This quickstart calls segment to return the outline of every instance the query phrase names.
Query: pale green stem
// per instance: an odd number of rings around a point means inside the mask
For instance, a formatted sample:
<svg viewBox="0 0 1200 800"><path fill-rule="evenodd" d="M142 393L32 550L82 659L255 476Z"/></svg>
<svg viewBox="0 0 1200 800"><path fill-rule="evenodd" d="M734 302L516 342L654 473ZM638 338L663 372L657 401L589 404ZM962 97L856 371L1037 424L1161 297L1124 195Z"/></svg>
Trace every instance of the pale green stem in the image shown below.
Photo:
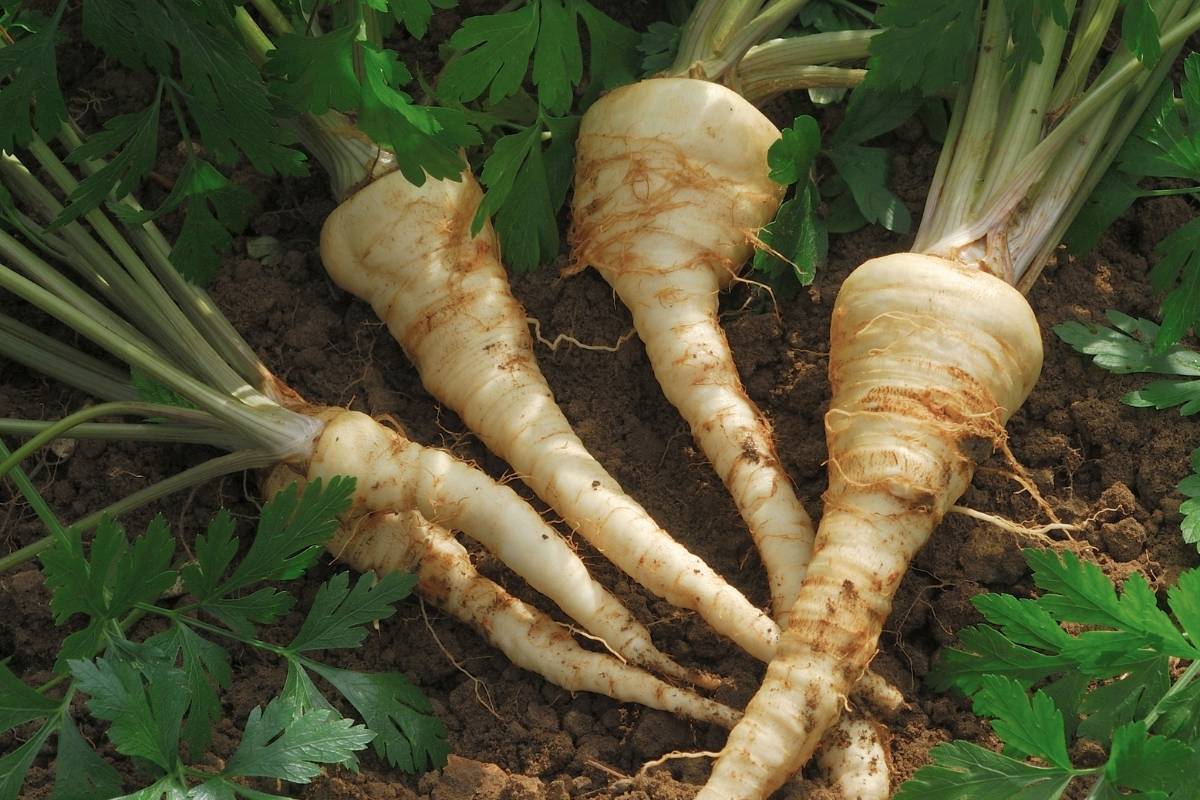
<svg viewBox="0 0 1200 800"><path fill-rule="evenodd" d="M1089 0L1081 12L1081 24L1077 31L1067 63L1054 89L1048 107L1052 114L1064 113L1067 105L1084 86L1091 68L1110 29L1121 0Z"/></svg>
<svg viewBox="0 0 1200 800"><path fill-rule="evenodd" d="M46 502L23 470L16 468L8 476L34 512L45 528L51 532L51 539L65 534L64 528ZM0 573L9 567L5 562L17 555L30 549L31 545L15 552L5 559L0 559ZM11 454L4 442L0 440L0 458L6 458Z"/></svg>
<svg viewBox="0 0 1200 800"><path fill-rule="evenodd" d="M1134 128L1170 70L1182 48L1178 46L1165 52L1163 57L1150 75L1144 78L1133 103L1122 109L1122 114L1104 137L1092 137L1092 142L1101 141L1104 147L1097 156L1087 142L1076 150L1088 150L1094 154L1081 167L1071 170L1064 167L1059 184L1069 181L1073 183L1073 191L1068 202L1061 206L1052 226L1046 225L1045 220L1054 208L1045 197L1039 197L1029 211L1031 218L1042 221L1041 229L1033 228L1029 234L1029 242L1024 249L1033 255L1024 269L1024 256L1016 260L1018 287L1024 292L1028 291L1080 210L1111 165L1124 142ZM1189 192L1200 187L1192 187ZM1148 192L1143 197L1154 193Z"/></svg>
<svg viewBox="0 0 1200 800"><path fill-rule="evenodd" d="M957 149L967 115L970 92L970 79L959 87L956 97L951 101L951 111L945 139L936 165L934 175L927 193L926 210L912 248L912 252L922 252L927 245L926 239L927 233L937 227L933 218L945 205L940 199L947 186L947 180L954 163L953 155Z"/></svg>
<svg viewBox="0 0 1200 800"><path fill-rule="evenodd" d="M0 353L34 370L105 400L137 400L138 396L127 375L71 346L50 337L4 314L0 314Z"/></svg>
<svg viewBox="0 0 1200 800"><path fill-rule="evenodd" d="M306 150L319 162L329 178L333 198L340 202L371 181L396 169L394 156L374 143L357 128L350 119L334 110L320 116L304 114L293 126Z"/></svg>
<svg viewBox="0 0 1200 800"><path fill-rule="evenodd" d="M879 31L860 30L834 32L774 40L752 47L729 75L728 84L752 103L756 105L780 93L794 89L824 87L838 88L857 85L865 75L865 70L837 69L825 65L865 59L868 55L870 39Z"/></svg>
<svg viewBox="0 0 1200 800"><path fill-rule="evenodd" d="M798 12L807 4L808 0L772 0L765 9L747 24L739 25L723 43L719 52L720 57L709 69L710 79L719 80L737 65L751 48L763 40L777 36L783 32Z"/></svg>
<svg viewBox="0 0 1200 800"><path fill-rule="evenodd" d="M95 526L105 516L116 517L173 493L196 486L225 475L268 467L279 462L276 453L260 450L239 450L210 460L149 486L83 518L72 526L86 530Z"/></svg>
<svg viewBox="0 0 1200 800"><path fill-rule="evenodd" d="M203 423L210 421L208 415L197 411L150 403L125 401L103 403L85 408L48 425L9 456L0 460L0 479L22 461L40 448L65 435L79 425L104 416L136 415L145 418L162 417L180 422Z"/></svg>
<svg viewBox="0 0 1200 800"><path fill-rule="evenodd" d="M1032 150L1040 140L1044 129L1050 94L1053 90L1055 76L1067 38L1067 30L1061 27L1048 15L1043 21L1039 37L1043 52L1042 62L1027 66L1018 90L1007 107L1003 131L993 145L994 157L989 160L980 196L984 198L990 197L1011 173L1017 162ZM1074 12L1074 2L1069 1L1064 4L1068 17Z"/></svg>
<svg viewBox="0 0 1200 800"><path fill-rule="evenodd" d="M153 221L137 225L124 225L143 258L202 335L246 383L261 389L266 370L261 361L237 331L217 309L204 290L186 281L170 262L171 248ZM64 126L60 139L73 150L83 145L83 139L79 131L72 125ZM88 175L93 174L106 165L102 159L86 160L81 166ZM142 208L131 195L115 202L135 213L142 212Z"/></svg>
<svg viewBox="0 0 1200 800"><path fill-rule="evenodd" d="M253 19L243 6L239 6L235 11L234 20L235 26L242 36L247 52L259 67L266 63L268 53L275 49L274 44L266 34Z"/></svg>
<svg viewBox="0 0 1200 800"><path fill-rule="evenodd" d="M978 201L987 161L991 152L1005 93L1006 57L1009 29L1003 2L989 3L979 48L980 56L976 66L962 128L950 149L949 142L943 148L943 157L949 161L944 182L935 203L927 201L925 213L913 247L914 252L924 252L927 243L939 240L943 231L955 229L971 216Z"/></svg>
<svg viewBox="0 0 1200 800"><path fill-rule="evenodd" d="M1191 186L1168 189L1144 190L1138 193L1138 197L1163 197L1172 196L1191 195L1200 193L1200 185L1195 186Z"/></svg>
<svg viewBox="0 0 1200 800"><path fill-rule="evenodd" d="M155 347L135 329L82 289L65 278L34 253L0 228L0 258L4 258L17 265L29 278L64 302L84 313L114 335L124 338L149 352L156 352Z"/></svg>
<svg viewBox="0 0 1200 800"><path fill-rule="evenodd" d="M147 311L151 313L150 326L144 333L170 345L175 355L216 388L251 402L255 392L216 352L190 322L160 282L100 209L93 209L84 216L106 245L117 257L121 265L146 299ZM38 161L64 192L72 195L78 187L78 182L47 145L36 139L29 147ZM90 236L72 243L80 255L95 261L107 256ZM124 306L122 310L131 315L137 313L137 307Z"/></svg>
<svg viewBox="0 0 1200 800"><path fill-rule="evenodd" d="M988 207L969 224L945 234L931 249L937 252L954 252L982 239L991 232L1004 230L1010 216L1018 206L1030 202L1030 190L1051 173L1053 164L1065 147L1102 116L1108 106L1119 102L1145 68L1130 54L1114 56L1107 76L1087 91L1060 123L1039 145L1022 160L1007 183ZM1200 9L1189 14L1166 31L1160 38L1163 50L1168 51L1182 44L1187 37L1200 26Z"/></svg>
<svg viewBox="0 0 1200 800"><path fill-rule="evenodd" d="M729 21L742 18L751 19L762 5L762 0L700 0L682 28L676 60L666 74L681 76L689 75L694 65L715 55L715 49L727 33Z"/></svg>
<svg viewBox="0 0 1200 800"><path fill-rule="evenodd" d="M115 305L129 307L133 321L145 329L153 326L153 316L147 303L140 302L140 292L107 254L85 245L83 249L87 257L78 261L71 260L68 264ZM46 218L55 218L63 208L31 173L13 156L0 153L0 173L13 193L27 203L33 205ZM92 296L61 276L56 270L43 271L31 277L80 308L87 308L113 330L131 338L138 335L134 326L105 308ZM35 266L21 255L29 250L6 233L0 230L0 255L14 260L24 271ZM62 236L79 243L87 235L79 223L71 222L61 228ZM40 230L32 230L30 234L37 236Z"/></svg>
<svg viewBox="0 0 1200 800"><path fill-rule="evenodd" d="M125 362L140 369L234 429L243 433L247 439L271 450L280 458L292 455L308 455L320 426L318 421L286 410L267 401L267 405L253 409L226 394L218 391L108 330L91 318L10 269L0 265L0 285L63 322Z"/></svg>
<svg viewBox="0 0 1200 800"><path fill-rule="evenodd" d="M271 0L252 0L252 5L264 19L272 30L277 34L293 33L294 29L284 12Z"/></svg>
<svg viewBox="0 0 1200 800"><path fill-rule="evenodd" d="M83 423L71 429L69 438L76 439L126 441L207 445L226 450L236 449L238 443L235 437L224 431L183 425L144 423ZM0 418L0 434L25 438L35 435L57 423L46 421Z"/></svg>
<svg viewBox="0 0 1200 800"><path fill-rule="evenodd" d="M751 82L739 82L730 86L753 105L759 106L777 96L786 92L819 88L836 88L847 89L859 86L867 77L867 70L835 67L808 66L792 68L787 75L776 78L755 79Z"/></svg>

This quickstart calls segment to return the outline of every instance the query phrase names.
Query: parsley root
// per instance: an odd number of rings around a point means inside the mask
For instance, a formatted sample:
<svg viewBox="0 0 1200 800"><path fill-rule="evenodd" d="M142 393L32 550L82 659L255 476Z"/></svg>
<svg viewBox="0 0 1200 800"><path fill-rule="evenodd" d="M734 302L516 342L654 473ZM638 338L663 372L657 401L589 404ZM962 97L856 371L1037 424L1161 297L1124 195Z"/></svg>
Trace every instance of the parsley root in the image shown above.
<svg viewBox="0 0 1200 800"><path fill-rule="evenodd" d="M360 478L354 501L363 511L386 512L417 511L434 524L463 531L484 545L535 589L555 601L565 613L625 658L677 678L711 684L711 680L676 664L654 647L648 631L616 598L592 579L583 563L570 547L535 511L510 488L500 484L446 452L417 444L359 412L335 410L325 414L326 423L308 463L307 478L353 475Z"/></svg>
<svg viewBox="0 0 1200 800"><path fill-rule="evenodd" d="M739 712L685 689L674 687L612 655L585 650L576 643L569 629L513 596L475 570L467 551L444 526L431 523L418 511L367 511L361 507L352 509L326 548L334 557L359 571L383 574L396 571L416 573L419 580L417 588L421 595L459 620L473 627L516 665L536 673L568 691L586 691L605 695L623 702L633 702L729 728L736 722ZM287 467L272 469L264 483L264 494L270 495L295 481L303 485L306 479Z"/></svg>
<svg viewBox="0 0 1200 800"><path fill-rule="evenodd" d="M717 315L718 291L730 284L751 254L751 237L773 218L784 188L770 179L766 153L781 133L765 116L736 93L712 82L681 78L659 78L617 89L595 103L583 117L578 140L571 237L575 269L593 265L615 290L630 311L654 371L668 399L679 409L746 521L768 573L774 617L783 619L797 594L810 554L814 530L777 455L769 424L745 392Z"/></svg>
<svg viewBox="0 0 1200 800"><path fill-rule="evenodd" d="M468 230L482 193L469 172L458 182L429 180L417 188L397 172L378 179L349 198L329 216L322 231L322 256L330 276L344 289L370 302L414 363L428 391L455 411L492 451L508 461L526 483L605 556L650 591L681 607L696 610L716 629L764 661L773 653L779 632L774 624L701 560L665 533L593 458L570 427L536 363L523 309L511 293L490 224L473 237Z"/></svg>
<svg viewBox="0 0 1200 800"><path fill-rule="evenodd" d="M830 480L812 562L776 657L741 723L733 731L700 799L764 798L811 755L822 735L837 719L849 690L867 668L894 595L911 559L951 505L968 487L975 465L1004 439L1004 425L1032 389L1042 365L1041 333L1027 301L1014 287L983 271L932 256L901 253L865 262L845 280L835 304L831 327L830 379L833 395L826 420Z"/></svg>

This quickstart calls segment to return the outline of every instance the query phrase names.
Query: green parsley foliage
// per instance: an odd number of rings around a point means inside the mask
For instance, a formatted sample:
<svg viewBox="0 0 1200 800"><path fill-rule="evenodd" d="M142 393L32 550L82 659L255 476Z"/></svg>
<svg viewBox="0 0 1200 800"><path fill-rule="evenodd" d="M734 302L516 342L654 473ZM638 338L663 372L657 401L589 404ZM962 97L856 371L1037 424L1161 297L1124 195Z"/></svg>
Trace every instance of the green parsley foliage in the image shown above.
<svg viewBox="0 0 1200 800"><path fill-rule="evenodd" d="M530 0L522 7L503 13L468 18L449 40L449 45L456 53L445 66L438 85L438 95L456 102L468 103L486 95L489 106L517 93L529 74L535 87L539 106L549 115L563 116L572 106L573 93L583 80L583 58L578 26L581 19L588 32L591 54L588 77L599 88L607 88L631 81L638 75L637 34L616 22L584 0Z"/></svg>
<svg viewBox="0 0 1200 800"><path fill-rule="evenodd" d="M954 687L972 697L975 712L988 718L1005 747L1002 755L963 741L939 745L932 750L933 763L921 769L896 793L897 800L934 797L940 800L1058 800L1072 784L1089 787L1092 799L1136 796L1169 800L1187 797L1189 777L1200 763L1200 589L1200 570L1185 572L1167 594L1168 612L1159 608L1155 595L1141 575L1131 576L1118 591L1097 566L1070 555L1031 549L1024 552L1041 595L1036 599L1018 599L1007 595L981 594L972 600L988 624L965 628L959 635L964 649L947 649L931 674L931 682L939 691ZM1080 769L1071 763L1068 746L1072 735L1088 737L1105 746L1109 756L1101 766ZM1173 680L1167 666L1174 660L1182 669ZM1062 625L1087 626L1081 633L1067 633Z"/></svg>
<svg viewBox="0 0 1200 800"><path fill-rule="evenodd" d="M891 162L887 150L881 147L865 146L866 142L894 129L908 119L921 108L924 102L919 92L875 89L865 85L852 93L842 122L831 138L827 155L837 171L838 180L821 187L839 211L843 221L830 229L836 232L845 232L874 222L893 232L906 233L911 229L911 216L903 202L887 187Z"/></svg>
<svg viewBox="0 0 1200 800"><path fill-rule="evenodd" d="M981 9L981 0L884 0L875 14L876 22L884 31L871 40L867 84L873 87L907 90L916 88L929 95L944 92L966 80L975 55Z"/></svg>
<svg viewBox="0 0 1200 800"><path fill-rule="evenodd" d="M290 113L323 114L332 109L357 116L357 126L379 146L389 149L397 158L397 165L409 181L420 186L427 174L437 179L457 179L465 166L457 149L480 143L479 135L459 110L419 105L401 88L412 82L413 76L393 52L361 39L357 24L348 24L321 35L283 34L276 39L276 49L269 54L266 70L273 90Z"/></svg>
<svg viewBox="0 0 1200 800"><path fill-rule="evenodd" d="M641 67L642 75L647 77L664 71L670 67L677 53L682 31L681 27L665 21L655 21L640 35L637 49L642 55Z"/></svg>
<svg viewBox="0 0 1200 800"><path fill-rule="evenodd" d="M1200 54L1192 53L1185 60L1178 101L1169 80L1165 83L1134 131L1117 155L1114 165L1098 185L1065 236L1070 251L1079 254L1089 251L1097 244L1104 231L1139 198L1165 192L1200 194ZM1163 323L1155 340L1156 349L1164 350L1176 342L1200 321L1200 225L1194 219L1160 241L1155 250L1156 263L1151 272L1151 282L1156 292L1165 294L1162 310ZM1173 179L1185 181L1188 185L1163 189L1142 188L1141 183L1155 179Z"/></svg>
<svg viewBox="0 0 1200 800"><path fill-rule="evenodd" d="M1055 333L1078 352L1091 356L1097 366L1116 374L1149 373L1190 378L1192 380L1158 380L1125 395L1121 401L1135 407L1162 409L1177 407L1184 416L1200 412L1200 353L1179 345L1159 346L1163 338L1160 327L1149 320L1134 318L1111 309L1106 315L1113 327L1075 322L1063 323L1055 327ZM1184 540L1200 548L1200 448L1191 457L1192 473L1179 484L1178 490L1188 498L1179 509L1184 518L1181 525Z"/></svg>
<svg viewBox="0 0 1200 800"><path fill-rule="evenodd" d="M479 177L487 192L472 222L472 233L477 233L489 217L493 222L506 262L516 271L530 271L560 251L559 215L572 179L575 139L579 118L571 109L585 107L603 91L635 80L639 75L639 35L595 8L588 0L528 0L510 11L468 18L448 41L450 56L438 80L435 93L443 103L460 108L485 130L503 129L504 134L493 140ZM589 57L584 67L583 31L587 36ZM525 91L527 81L535 89L531 98Z"/></svg>
<svg viewBox="0 0 1200 800"><path fill-rule="evenodd" d="M36 134L44 138L53 137L67 118L67 108L59 87L55 50L59 26L66 2L62 0L51 17L32 30L25 28L25 35L8 44L0 37L0 143L0 150L11 151L30 142Z"/></svg>
<svg viewBox="0 0 1200 800"><path fill-rule="evenodd" d="M111 191L117 198L130 194L143 177L150 172L157 157L159 114L164 83L160 80L153 102L142 111L117 116L105 121L104 130L93 135L68 155L66 163L77 164L101 158L111 151L120 151L113 159L82 181L71 195L68 204L56 221L60 225L74 220L101 205Z"/></svg>
<svg viewBox="0 0 1200 800"><path fill-rule="evenodd" d="M768 151L768 163L772 180L783 185L795 185L792 195L782 204L774 220L759 232L760 243L752 261L752 268L763 275L774 291L785 299L793 298L799 287L811 284L817 268L824 264L828 249L828 239L824 223L820 216L820 195L811 173L821 145L820 130L814 118L802 116L795 119Z"/></svg>
<svg viewBox="0 0 1200 800"><path fill-rule="evenodd" d="M510 267L519 272L535 269L545 255L557 254L560 246L557 212L563 206L573 173L574 143L579 122L577 115L558 118L542 116L529 128L498 138L483 166L479 179L488 190L472 221L472 232L476 234L491 215L503 247L503 257Z"/></svg>
<svg viewBox="0 0 1200 800"><path fill-rule="evenodd" d="M229 181L198 153L227 168L246 158L259 173L295 175L305 173L304 155L294 147L291 130L279 122L262 76L248 54L233 23L233 5L223 0L85 0L81 5L83 36L129 70L153 73L158 85L147 107L115 117L68 157L71 163L93 162L90 173L71 194L57 225L73 221L105 202L122 200L153 170L157 154L161 112L165 101L173 108L184 139L192 154L160 214L182 207L185 213L172 259L183 274L201 284L212 277L219 259L248 221L249 194ZM49 142L58 136L68 117L56 74L56 50L65 3L60 3L51 18L24 14L4 28L15 38L11 45L0 41L0 149L12 150L31 143L35 135ZM198 140L193 144L190 123L195 125Z"/></svg>
<svg viewBox="0 0 1200 800"><path fill-rule="evenodd" d="M409 34L419 39L426 35L435 9L448 9L456 6L456 0L365 0L366 5L377 11L387 13L397 22L403 25Z"/></svg>
<svg viewBox="0 0 1200 800"><path fill-rule="evenodd" d="M356 753L371 744L393 765L410 771L443 764L448 754L446 735L426 699L399 673L364 674L331 666L313 658L321 650L358 647L367 635L367 624L393 615L396 603L409 594L416 580L407 575L361 576L352 585L348 573L337 574L318 589L314 602L292 643L283 647L260 640L255 625L275 621L295 603L288 591L259 584L299 578L311 564L349 506L355 481L336 477L325 484L315 480L301 492L293 485L264 506L256 533L245 555L234 563L239 549L231 516L221 511L196 542L194 562L174 568L175 541L162 517L155 518L144 535L131 541L116 521L104 520L87 548L77 530L68 529L41 557L57 623L84 617L87 624L64 642L57 668L69 679L60 697L31 688L0 662L0 732L37 722L36 731L18 748L0 758L0 800L17 800L27 771L45 743L58 734L54 800L103 800L121 794L122 778L81 736L71 715L73 697L84 694L89 715L108 724L107 736L118 753L136 760L148 783L129 797L153 800L184 797L255 800L269 796L242 785L241 779L253 777L307 784L329 764L356 767ZM239 747L220 769L191 767L181 747L197 759L206 749L221 711L220 692L235 680L224 641L234 641L284 659L289 677L280 694L249 714ZM165 629L141 642L125 636L134 615L155 615L168 623ZM357 710L365 725L345 717L321 693L309 675L320 675ZM188 593L178 603L161 599L165 591L180 584Z"/></svg>
<svg viewBox="0 0 1200 800"><path fill-rule="evenodd" d="M249 191L231 181L208 161L193 152L188 158L173 184L171 191L156 210L141 210L129 204L118 204L113 207L114 214L125 224L138 225L178 210L184 213L181 229L169 255L173 265L187 280L204 287L214 279L222 256L232 245L234 236L248 224L253 197Z"/></svg>

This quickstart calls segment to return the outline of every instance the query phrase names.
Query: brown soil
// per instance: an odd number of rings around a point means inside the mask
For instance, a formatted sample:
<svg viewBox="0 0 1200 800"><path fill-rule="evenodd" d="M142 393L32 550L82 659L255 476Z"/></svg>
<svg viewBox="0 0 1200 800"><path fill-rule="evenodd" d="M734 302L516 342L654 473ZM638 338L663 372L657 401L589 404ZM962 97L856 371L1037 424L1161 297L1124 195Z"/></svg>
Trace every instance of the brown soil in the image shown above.
<svg viewBox="0 0 1200 800"><path fill-rule="evenodd" d="M567 693L513 666L469 629L415 601L405 603L360 649L335 655L341 667L403 671L427 694L447 728L455 756L443 772L405 777L367 753L360 775L335 770L306 787L287 787L295 797L316 800L587 798L690 798L708 771L705 759L675 761L644 778L632 778L643 763L673 750L718 750L724 732L593 695ZM1147 279L1154 244L1197 212L1184 198L1164 198L1140 204L1107 234L1097 252L1078 261L1060 254L1029 296L1043 326L1046 362L1038 388L1008 426L1012 449L1062 520L1084 525L1071 546L1117 579L1137 569L1162 588L1198 558L1180 539L1178 481L1188 472L1187 455L1200 440L1200 422L1123 406L1118 398L1145 378L1115 377L1089 365L1051 334L1052 325L1071 319L1100 319L1107 308L1153 317L1156 308ZM287 248L282 263L268 268L246 257L242 240L212 290L221 309L282 378L311 400L399 417L418 441L452 449L500 478L507 468L425 393L411 367L367 306L331 286L314 248L320 223L332 206L321 178L275 183L246 178L262 204L248 234L276 236ZM614 354L565 346L537 353L564 412L593 453L655 518L759 604L768 601L761 568L730 499L655 382L640 343L633 337ZM927 762L931 746L954 737L995 745L994 737L959 698L932 693L922 681L942 647L954 645L959 628L980 621L968 599L985 590L1028 595L1033 586L1019 551L1026 541L980 522L952 514L916 560L895 601L874 667L903 690L909 705L891 725L895 782ZM830 308L840 282L861 260L904 248L908 240L873 228L833 239L829 261L810 293L784 308L743 310L744 294L727 297L726 327L745 386L776 427L778 451L816 518L825 481L822 417L829 396L825 372ZM71 520L206 456L201 448L81 443L64 457L47 452L30 464L36 482L61 517ZM740 706L756 687L763 668L711 633L703 624L640 590L580 541L575 541L594 573L648 623L663 650L729 679L716 697ZM589 343L615 343L630 327L628 314L592 271L566 281L545 270L514 278L514 290L549 339L563 332ZM29 681L46 680L64 631L54 627L36 566L0 576L0 658ZM125 518L130 530L141 530L153 511L165 512L183 543L191 540L220 505L231 509L248 532L257 511L254 482L233 477ZM239 723L283 684L279 664L256 651L234 648L235 685L226 695L213 754L224 757L237 745ZM85 401L11 364L0 363L0 416L57 417ZM1037 525L1046 520L996 457L982 467L962 504ZM894 185L917 218L937 150L911 124L892 139ZM103 68L85 47L64 73L81 102L90 96L105 116L144 89ZM4 485L0 490L0 553L7 553L43 535L30 510ZM21 797L48 798L53 775L52 752L39 759ZM823 797L819 775L810 771L777 793L776 798ZM295 588L302 610L336 566L322 563ZM520 582L482 552L477 561L483 572L529 598ZM285 642L303 617L296 611L267 636ZM88 721L82 732L112 757L101 727ZM94 127L95 107L80 108L85 126ZM12 748L19 739L0 735L0 752Z"/></svg>

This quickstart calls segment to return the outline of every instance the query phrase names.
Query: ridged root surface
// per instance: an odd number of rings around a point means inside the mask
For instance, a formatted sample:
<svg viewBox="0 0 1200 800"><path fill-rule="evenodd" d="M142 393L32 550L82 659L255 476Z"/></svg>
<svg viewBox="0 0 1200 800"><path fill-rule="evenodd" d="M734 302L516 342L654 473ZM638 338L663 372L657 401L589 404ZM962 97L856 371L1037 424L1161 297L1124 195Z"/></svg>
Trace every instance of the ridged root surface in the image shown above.
<svg viewBox="0 0 1200 800"><path fill-rule="evenodd" d="M967 488L976 464L1004 441L1004 424L1032 390L1042 363L1041 333L1023 295L996 277L927 255L899 254L866 262L847 278L835 304L831 329L830 381L834 393L826 420L829 461L829 483L812 563L780 645L780 652L716 763L700 800L766 797L809 758L823 733L837 720L852 684L862 675L874 653L895 592L911 560L947 510Z"/></svg>
<svg viewBox="0 0 1200 800"><path fill-rule="evenodd" d="M717 630L760 659L769 660L778 641L778 627L700 559L664 532L587 451L558 407L535 358L523 308L512 295L490 223L473 238L468 228L482 195L478 185L468 172L460 182L427 180L422 187L413 187L398 173L376 181L337 207L322 229L321 253L328 272L338 285L370 303L417 368L428 392L455 411L490 450L506 460L527 484L575 530L637 582L674 605L697 611Z"/></svg>
<svg viewBox="0 0 1200 800"><path fill-rule="evenodd" d="M361 509L346 514L346 521L326 547L340 561L361 572L412 572L418 576L417 591L422 597L473 628L517 666L536 673L568 691L588 691L730 728L740 716L737 711L685 689L677 688L609 654L589 651L579 646L568 629L534 607L527 605L476 571L465 548L444 527L432 524L417 511L361 513ZM304 477L285 468L272 471L263 487L268 497L294 480L304 484Z"/></svg>
<svg viewBox="0 0 1200 800"><path fill-rule="evenodd" d="M784 189L768 178L767 150L781 134L769 120L733 91L706 81L662 77L619 88L595 103L583 117L578 139L571 236L573 269L595 266L628 307L655 374L669 401L679 410L743 516L767 570L775 618L782 619L796 597L812 548L813 526L776 454L771 427L744 390L717 314L719 290L729 284L752 254L751 237L774 217Z"/></svg>
<svg viewBox="0 0 1200 800"><path fill-rule="evenodd" d="M326 411L327 423L317 442L305 475L309 479L348 475L357 477L354 505L365 513L417 511L431 523L463 532L480 543L589 632L604 641L611 650L634 662L683 680L711 684L713 679L678 665L655 647L647 629L609 592L591 577L582 561L552 527L514 491L444 451L419 445L362 413L339 410Z"/></svg>

